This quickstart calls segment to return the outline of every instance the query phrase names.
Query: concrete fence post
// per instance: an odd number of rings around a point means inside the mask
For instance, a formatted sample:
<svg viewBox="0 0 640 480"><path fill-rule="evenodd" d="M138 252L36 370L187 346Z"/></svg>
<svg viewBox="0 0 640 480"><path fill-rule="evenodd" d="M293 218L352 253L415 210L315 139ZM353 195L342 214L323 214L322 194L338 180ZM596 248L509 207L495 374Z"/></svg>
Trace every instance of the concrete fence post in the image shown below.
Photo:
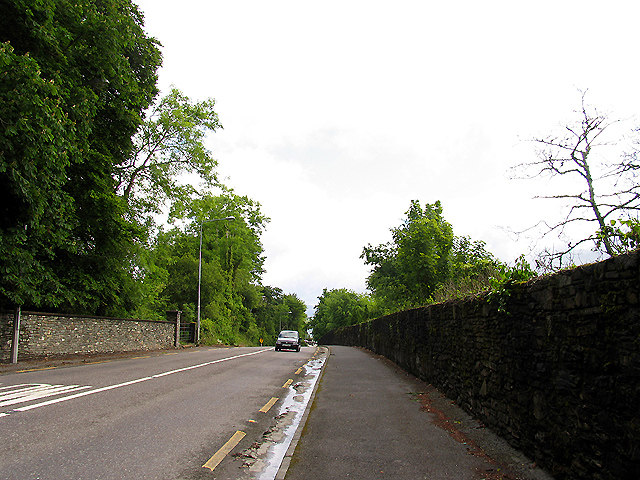
<svg viewBox="0 0 640 480"><path fill-rule="evenodd" d="M174 345L176 348L180 346L180 329L181 311L177 310L166 311L167 320L171 322L175 322L175 330Z"/></svg>

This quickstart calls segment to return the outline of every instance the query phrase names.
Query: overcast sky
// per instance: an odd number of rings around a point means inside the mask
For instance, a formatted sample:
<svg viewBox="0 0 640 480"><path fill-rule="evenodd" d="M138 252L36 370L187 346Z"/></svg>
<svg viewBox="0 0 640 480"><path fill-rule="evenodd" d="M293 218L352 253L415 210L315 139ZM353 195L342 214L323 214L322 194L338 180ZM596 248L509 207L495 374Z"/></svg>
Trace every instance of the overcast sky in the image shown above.
<svg viewBox="0 0 640 480"><path fill-rule="evenodd" d="M640 16L640 2L630 1L427 1L350 1L136 0L144 14L147 33L161 41L164 61L159 84L165 94L173 84L194 100L214 99L224 129L208 137L207 144L219 163L219 173L236 192L261 203L263 213L272 219L262 239L267 259L263 283L297 294L312 311L323 288L347 288L364 293L368 269L360 258L364 246L390 241L390 228L399 226L412 199L430 203L440 200L456 235L486 241L488 250L504 262L512 262L522 253L528 254L531 240L517 240L504 229L520 230L557 215L559 205L532 198L543 189L555 186L543 181L509 180L511 166L536 159L530 137L551 132L581 104L578 89L588 89L588 102L623 119L639 113L637 20Z"/></svg>

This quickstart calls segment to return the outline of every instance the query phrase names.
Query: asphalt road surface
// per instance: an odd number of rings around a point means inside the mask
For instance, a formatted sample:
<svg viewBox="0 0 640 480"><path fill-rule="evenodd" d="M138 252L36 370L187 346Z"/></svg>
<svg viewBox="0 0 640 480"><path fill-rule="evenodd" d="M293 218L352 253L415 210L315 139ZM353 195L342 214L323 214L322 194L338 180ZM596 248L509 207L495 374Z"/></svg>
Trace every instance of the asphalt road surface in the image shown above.
<svg viewBox="0 0 640 480"><path fill-rule="evenodd" d="M237 443L233 451L247 451L258 446L266 431L273 429L278 403L284 401L285 391L304 379L304 366L316 352L315 348L304 347L301 352L276 352L270 347L260 348L197 348L72 367L0 375L0 478L8 480L192 479L237 478L247 473L238 471L238 459L218 453L227 445ZM202 465L213 466L221 457L223 461L212 470Z"/></svg>

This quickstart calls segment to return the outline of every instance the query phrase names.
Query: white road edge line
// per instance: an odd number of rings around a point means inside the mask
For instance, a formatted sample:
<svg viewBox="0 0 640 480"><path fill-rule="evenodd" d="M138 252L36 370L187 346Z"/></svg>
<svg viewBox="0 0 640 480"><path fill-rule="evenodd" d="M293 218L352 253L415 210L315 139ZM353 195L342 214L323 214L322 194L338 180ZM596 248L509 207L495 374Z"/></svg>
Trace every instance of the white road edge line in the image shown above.
<svg viewBox="0 0 640 480"><path fill-rule="evenodd" d="M13 412L22 412L49 405L85 396L110 390L138 383L176 373L185 371L210 365L243 357L257 354L272 350L272 348L260 350L253 352L247 353L221 359L170 371L155 375L141 378L118 384L103 387L51 400L14 409ZM7 414L0 416L6 416Z"/></svg>

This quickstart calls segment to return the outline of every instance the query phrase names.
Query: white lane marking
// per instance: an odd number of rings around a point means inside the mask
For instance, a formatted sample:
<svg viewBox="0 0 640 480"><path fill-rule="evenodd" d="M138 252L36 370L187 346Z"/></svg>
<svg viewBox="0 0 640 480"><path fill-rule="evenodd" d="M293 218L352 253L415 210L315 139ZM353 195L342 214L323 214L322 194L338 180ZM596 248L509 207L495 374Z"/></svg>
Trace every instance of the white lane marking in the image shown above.
<svg viewBox="0 0 640 480"><path fill-rule="evenodd" d="M118 384L103 387L92 390L82 392L63 397L42 402L14 409L13 412L22 412L41 407L73 399L122 387L173 374L218 363L265 352L273 349L274 348L270 348L248 353L241 354L212 361L203 363L166 372Z"/></svg>
<svg viewBox="0 0 640 480"><path fill-rule="evenodd" d="M0 394L0 407L2 407L27 402L65 393L91 388L90 386L68 385L29 384L24 384L15 386L16 388L7 391L7 392Z"/></svg>
<svg viewBox="0 0 640 480"><path fill-rule="evenodd" d="M212 361L200 364L182 368L158 374L152 376L152 378L158 378L176 373L177 373L218 363L247 356L258 354L266 351L273 350L273 348L270 348L257 351L225 358Z"/></svg>
<svg viewBox="0 0 640 480"><path fill-rule="evenodd" d="M151 379L153 377L144 377L142 378L118 384L108 386L63 397L23 407L16 408L14 411L22 412L36 408L61 402L105 391L133 384L138 383Z"/></svg>

